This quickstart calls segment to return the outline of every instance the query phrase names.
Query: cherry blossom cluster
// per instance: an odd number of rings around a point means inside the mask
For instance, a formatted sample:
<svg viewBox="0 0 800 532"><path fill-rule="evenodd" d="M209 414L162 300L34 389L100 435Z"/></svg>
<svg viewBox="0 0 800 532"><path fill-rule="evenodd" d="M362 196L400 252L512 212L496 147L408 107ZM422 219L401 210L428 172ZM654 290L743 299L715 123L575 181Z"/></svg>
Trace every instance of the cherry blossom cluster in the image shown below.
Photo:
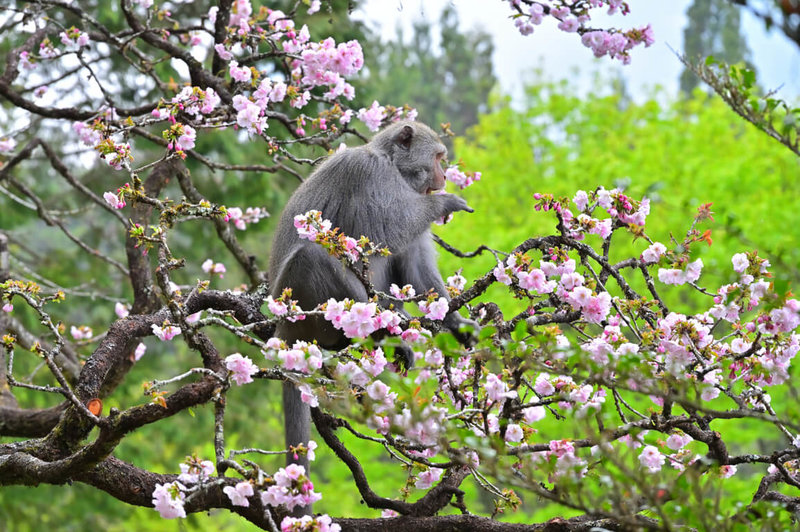
<svg viewBox="0 0 800 532"><path fill-rule="evenodd" d="M629 51L636 46L642 44L648 47L655 41L651 25L625 31L619 30L597 30L587 26L591 19L591 10L608 7L607 13L612 16L618 12L625 16L629 11L628 3L621 0L590 0L586 2L571 2L564 0L507 0L514 14L514 24L522 35L532 34L536 26L540 25L546 18L551 17L556 20L558 29L567 33L576 33L581 35L582 43L593 50L596 57L608 56L613 59L617 59L627 64L631 61Z"/></svg>
<svg viewBox="0 0 800 532"><path fill-rule="evenodd" d="M230 371L231 377L237 385L242 385L248 383L253 382L252 376L258 372L258 368L249 357L243 356L239 353L235 353L225 358L225 362L226 368Z"/></svg>
<svg viewBox="0 0 800 532"><path fill-rule="evenodd" d="M165 321L161 326L154 324L151 327L153 333L159 340L164 341L169 341L173 339L177 335L181 334L181 328L171 324Z"/></svg>
<svg viewBox="0 0 800 532"><path fill-rule="evenodd" d="M452 296L456 296L461 294L465 287L468 280L462 275L461 276L460 269L457 273L451 276L447 277L446 282L446 286L448 293Z"/></svg>
<svg viewBox="0 0 800 532"><path fill-rule="evenodd" d="M296 464L292 464L278 470L273 477L275 484L260 494L263 504L275 507L283 505L290 511L297 506L308 506L321 499L321 495L313 490L314 486L310 479L306 476L304 467Z"/></svg>
<svg viewBox="0 0 800 532"><path fill-rule="evenodd" d="M398 335L403 332L400 326L402 318L398 313L387 309L379 309L376 302L355 302L349 299L338 301L330 298L324 305L324 318L332 324L336 329L340 330L349 338L365 338L377 330L385 328L392 334Z"/></svg>
<svg viewBox="0 0 800 532"><path fill-rule="evenodd" d="M191 126L180 123L175 123L162 133L163 138L167 141L167 150L173 150L184 160L186 156L185 151L194 148L196 137L196 130Z"/></svg>
<svg viewBox="0 0 800 532"><path fill-rule="evenodd" d="M205 272L212 275L215 274L219 275L220 279L224 277L224 273L226 273L226 268L223 264L219 262L215 262L210 258L205 261L201 264L201 269Z"/></svg>
<svg viewBox="0 0 800 532"><path fill-rule="evenodd" d="M238 207L228 207L223 221L231 221L238 230L245 230L249 224L258 223L261 219L269 217L270 215L265 209L258 207L247 207L244 212Z"/></svg>
<svg viewBox="0 0 800 532"><path fill-rule="evenodd" d="M292 289L285 289L277 299L270 296L265 300L271 313L278 317L284 317L289 321L294 322L306 319L303 311L299 306L297 300L291 299Z"/></svg>
<svg viewBox="0 0 800 532"><path fill-rule="evenodd" d="M33 70L37 67L38 61L57 58L59 53L49 38L45 37L39 46L39 51L38 55L32 55L29 51L25 50L21 51L18 57L18 68L21 72ZM90 35L73 26L59 34L60 41L65 47L67 51L77 51L89 45L90 41Z"/></svg>
<svg viewBox="0 0 800 532"><path fill-rule="evenodd" d="M106 163L116 170L128 169L133 158L131 145L127 142L120 142L114 138L114 132L110 124L119 118L115 110L108 108L102 108L98 116L89 123L82 121L74 122L72 128L82 144L93 148Z"/></svg>
<svg viewBox="0 0 800 532"><path fill-rule="evenodd" d="M445 176L446 180L451 182L458 186L463 190L471 185L475 182L480 180L481 176L481 172L463 172L456 166L450 166L445 171Z"/></svg>
<svg viewBox="0 0 800 532"><path fill-rule="evenodd" d="M397 284L393 283L390 286L390 291L391 295L400 300L407 300L415 297L416 292L412 285L408 284L404 285L401 289Z"/></svg>
<svg viewBox="0 0 800 532"><path fill-rule="evenodd" d="M63 44L68 47L75 47L80 48L88 45L89 41L89 36L74 26L71 26L68 30L61 32L59 36L62 43Z"/></svg>
<svg viewBox="0 0 800 532"><path fill-rule="evenodd" d="M552 334L547 352L553 370L536 372L531 379L534 402L509 418L503 405L520 399L519 383L513 384L506 373L482 372L479 401L485 410L468 423L476 435L501 437L508 445L529 445L536 432L532 425L546 417L545 403L583 419L603 409L608 391L601 385L582 383L557 369L576 353L594 367L598 375L612 378L619 364L631 359L649 365L651 378L637 377L637 388L662 390L665 375L695 389L700 401L713 401L725 390L738 385L767 386L785 383L790 362L800 348L800 336L792 332L800 325L800 302L789 297L775 308L767 307L746 322L740 322L744 312L755 312L762 302L776 299L769 282L768 263L754 252L735 254L732 267L740 281L721 287L714 299L714 306L704 313L690 316L672 312L656 320L646 334L649 342L634 341L625 331L631 320L616 311L615 298L597 284L597 279L578 271L578 262L563 249L551 248L535 266L527 254L514 253L494 269L493 277L502 283L518 287L531 297L544 296L551 303L579 313L583 322L600 328L598 333L574 343L562 334ZM421 414L398 400L399 395L383 380L372 380L382 373L366 371L362 360L338 362L335 375L363 388L369 400L367 425L380 434L402 434L409 442L427 447L421 456L434 456L438 451L437 440L446 433L448 412L474 406L475 363L469 354L459 357L445 370L440 350L428 348L423 355L417 353L416 382L422 384L434 377L439 383L439 406L428 405ZM579 192L573 200L581 214L571 218L565 201L557 201L546 195L537 196L539 210L555 212L570 237L581 236L573 225L562 222L592 215L601 207L612 219L611 231L626 228L640 235L650 209L647 200L636 201L619 191L600 188L593 192ZM639 464L648 472L658 472L665 463L680 471L695 462L698 456L686 448L693 438L675 429L663 444L646 436L647 431L621 436L618 443L640 449ZM566 475L585 475L588 460L570 440L549 440L549 450L530 454L531 463L548 464L552 482ZM346 319L349 337L365 337L376 330L377 304L329 301L325 308L330 322L341 325ZM644 268L683 261L685 282L697 282L702 261L689 261L683 252L654 241L642 253L640 260ZM719 321L745 324L735 334L717 338L711 333ZM393 285L390 294L401 300L416 297L412 287ZM752 408L762 408L770 402L767 394L757 393L745 395ZM723 466L716 471L722 479L735 474L735 466ZM465 282L460 275L447 280L454 289L462 290ZM609 452L611 444L591 448L591 454ZM652 396L657 405L663 404L661 391ZM438 301L422 302L423 309ZM430 486L423 476L420 486ZM682 249L684 243L676 243L676 249Z"/></svg>
<svg viewBox="0 0 800 532"><path fill-rule="evenodd" d="M299 27L280 10L265 9L255 14L248 0L238 0L229 20L229 39L215 45L215 53L228 64L228 75L241 85L242 92L249 86L254 89L248 96L243 92L234 96L233 104L237 114L237 125L254 134L262 134L268 126L269 105L286 101L295 109L304 109L312 99L312 91L319 86L326 89L321 98L332 103L341 97L351 101L356 93L347 80L359 72L365 63L360 43L354 40L338 44L330 37L318 42L312 41L307 25ZM274 79L264 76L256 67L240 65L239 61L248 51L240 44L242 36L249 35L270 39L275 48L282 50L290 59L291 72L288 79ZM371 108L359 111L358 116L372 130L376 130L384 119L414 118L410 112L387 114L386 109L375 102ZM320 117L311 122L321 130L327 130L329 118L339 119L339 124L347 124L353 115L352 110L344 110L337 103L327 112L328 118ZM298 117L297 135L304 135L305 116ZM212 22L216 19L217 8L213 8L208 17ZM308 10L314 13L317 2Z"/></svg>
<svg viewBox="0 0 800 532"><path fill-rule="evenodd" d="M609 237L615 225L636 226L644 227L648 215L650 211L650 202L648 198L644 198L640 201L635 201L618 189L607 190L602 186L594 191L587 192L580 189L571 200L578 212L577 217L570 208L570 203L566 198L556 199L551 195L538 193L534 194L534 199L538 201L534 209L545 211L554 210L557 214L566 231L566 235L581 241L586 234L594 234L605 240ZM600 208L610 217L602 219L594 213Z"/></svg>
<svg viewBox="0 0 800 532"><path fill-rule="evenodd" d="M187 489L184 485L177 481L166 484L156 484L155 488L152 494L152 502L154 507L159 513L162 518L166 519L185 518L186 514L184 506L186 496L185 493Z"/></svg>
<svg viewBox="0 0 800 532"><path fill-rule="evenodd" d="M202 460L195 456L188 456L184 462L179 465L181 473L178 477L177 481L187 485L204 482L209 479L214 472L215 468L213 462L206 460Z"/></svg>
<svg viewBox="0 0 800 532"><path fill-rule="evenodd" d="M286 517L281 521L281 532L341 532L341 526L332 522L331 518L326 514L315 516L304 516L300 518Z"/></svg>
<svg viewBox="0 0 800 532"><path fill-rule="evenodd" d="M186 517L184 505L187 494L190 490L189 486L205 483L214 472L214 464L207 460L200 460L196 456L188 457L186 461L180 464L181 473L175 482L164 484L156 484L152 497L153 506L158 511L162 518L170 519Z"/></svg>
<svg viewBox="0 0 800 532"><path fill-rule="evenodd" d="M316 209L294 217L294 225L301 239L305 239L321 245L332 255L352 263L358 262L363 257L374 255L388 256L388 249L375 246L366 237L362 236L357 240L340 232L338 228L333 228L330 221L322 218L322 213Z"/></svg>
<svg viewBox="0 0 800 532"><path fill-rule="evenodd" d="M434 295L419 303L419 308L425 313L425 317L432 320L443 320L449 311L449 301L444 297L438 297L434 292Z"/></svg>
<svg viewBox="0 0 800 532"><path fill-rule="evenodd" d="M2 137L0 140L0 153L7 154L13 152L17 145L16 141L12 138L6 137Z"/></svg>
<svg viewBox="0 0 800 532"><path fill-rule="evenodd" d="M123 209L126 205L125 196L131 194L132 190L129 183L128 183L117 189L116 193L108 191L103 194L103 198L109 206L115 209Z"/></svg>
<svg viewBox="0 0 800 532"><path fill-rule="evenodd" d="M529 257L518 254L511 254L504 264L498 264L493 271L495 279L508 286L513 284L533 295L546 295L553 294L560 300L569 304L573 310L579 310L583 319L590 323L601 323L608 315L611 308L611 296L605 291L596 291L587 286L584 276L576 272L576 263L574 259L565 257L559 250L554 250L549 260L540 260L538 268L532 266Z"/></svg>
<svg viewBox="0 0 800 532"><path fill-rule="evenodd" d="M116 143L111 137L103 139L95 147L99 154L101 159L105 160L109 165L116 170L121 170L129 165L133 160L133 156L131 152L131 147L129 143Z"/></svg>
<svg viewBox="0 0 800 532"><path fill-rule="evenodd" d="M321 495L313 491L314 485L306 475L304 467L292 463L285 468L280 468L268 481L270 486L255 488L252 482L242 481L233 486L224 486L223 491L234 506L249 507L250 503L248 499L258 493L263 504L275 507L283 506L290 511L297 506L307 506L321 500ZM188 495L210 481L215 468L213 462L192 456L180 465L181 473L175 482L164 484L157 484L152 494L152 503L163 519L169 519L186 517L184 505ZM305 521L284 521L285 530L318 530L304 527L309 524ZM316 518L314 522L328 527L327 530L338 530L337 525L332 525L329 516L323 515ZM315 442L311 441L304 447L310 460L314 459Z"/></svg>
<svg viewBox="0 0 800 532"><path fill-rule="evenodd" d="M90 340L93 336L93 332L91 328L87 326L82 325L77 327L75 326L71 326L70 331L71 336L76 340Z"/></svg>
<svg viewBox="0 0 800 532"><path fill-rule="evenodd" d="M297 341L290 347L284 342L276 338L271 338L267 343L267 350L263 351L265 358L279 363L283 369L294 371L306 374L310 374L320 369L323 364L323 354L319 347L315 344L302 341Z"/></svg>
<svg viewBox="0 0 800 532"><path fill-rule="evenodd" d="M370 378L378 377L387 367L388 363L383 351L380 347L373 350L360 350L361 357L357 360L349 360L345 363L338 361L333 373L339 378L352 385L364 387L370 382Z"/></svg>
<svg viewBox="0 0 800 532"><path fill-rule="evenodd" d="M372 107L355 112L342 107L337 101L342 98L352 100L356 92L348 81L362 69L364 61L361 45L355 40L337 44L331 37L318 41L312 40L307 26L298 27L283 11L265 8L254 10L250 0L237 0L234 4L228 22L226 39L215 44L211 53L226 62L226 70L234 85L230 112L235 115L235 126L256 135L264 135L269 126L272 108L280 103L302 111L315 97L332 105L316 117L297 116L296 135L305 137L307 119L322 132L335 122L345 126L356 113L372 130L376 130L382 123L403 118L414 119L417 112L409 108L382 107L376 101ZM128 169L133 157L130 144L113 139L112 133L137 125L147 125L155 121L167 120L171 123L162 133L167 149L183 159L195 145L199 128L224 126L228 116L228 108L221 109L221 96L211 87L183 86L177 95L168 100L163 99L147 118L132 117L123 125L111 110L105 119L74 126L83 142L95 148L106 162L117 170ZM271 71L262 71L257 64L251 64L245 60L258 52L258 43L262 43L272 52L277 50L287 58L290 69L287 76L278 76ZM48 36L39 43L38 55L25 50L20 52L18 66L21 71L32 70L42 61L58 59L62 55ZM74 26L60 33L59 37L67 52L81 53L91 46L89 34ZM182 45L192 48L205 45L198 32L175 35ZM206 19L213 24L219 11L215 5L209 11ZM321 7L319 0L311 1L308 13L313 13ZM146 9L155 9L151 0L141 0L137 3ZM168 10L160 10L154 21L170 16ZM48 87L37 87L37 96L41 96ZM165 28L162 34L169 39L171 33ZM324 89L320 96L316 95L318 87Z"/></svg>

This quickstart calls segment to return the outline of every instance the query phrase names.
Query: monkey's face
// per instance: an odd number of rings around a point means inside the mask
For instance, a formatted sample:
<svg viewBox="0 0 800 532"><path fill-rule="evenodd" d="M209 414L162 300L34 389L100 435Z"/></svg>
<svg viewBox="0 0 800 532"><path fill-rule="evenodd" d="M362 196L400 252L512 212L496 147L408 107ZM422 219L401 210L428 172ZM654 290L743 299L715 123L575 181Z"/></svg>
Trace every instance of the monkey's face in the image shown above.
<svg viewBox="0 0 800 532"><path fill-rule="evenodd" d="M390 138L389 147L385 149L391 154L393 163L406 181L414 190L421 194L428 194L444 188L446 182L442 162L446 156L447 150L433 130L421 123L408 122L395 125L376 137L376 144L386 146L383 139Z"/></svg>
<svg viewBox="0 0 800 532"><path fill-rule="evenodd" d="M432 174L429 185L425 191L426 195L435 191L443 189L445 187L446 181L445 174L442 167L442 162L446 152L437 153L431 174Z"/></svg>

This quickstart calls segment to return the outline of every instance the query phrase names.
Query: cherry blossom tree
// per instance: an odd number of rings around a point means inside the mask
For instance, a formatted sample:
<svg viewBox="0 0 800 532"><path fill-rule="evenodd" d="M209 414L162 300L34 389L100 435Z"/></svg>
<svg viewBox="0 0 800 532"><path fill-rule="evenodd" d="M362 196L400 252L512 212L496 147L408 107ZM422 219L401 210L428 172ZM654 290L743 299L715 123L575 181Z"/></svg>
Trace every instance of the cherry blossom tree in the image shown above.
<svg viewBox="0 0 800 532"><path fill-rule="evenodd" d="M389 252L361 235L344 235L316 210L295 218L298 235L326 248L364 283L369 301L331 300L316 309L300 309L290 292L268 298L263 242L244 240L269 216L263 206L231 203L219 195L229 174L300 180L329 153L394 120L416 118L407 102L378 102L362 108L349 107L365 52L359 43L313 35L303 19L331 6L318 0L297 2L287 11L231 0L205 5L122 0L108 12L60 0L36 0L2 10L9 49L0 83L7 119L0 143L0 183L15 216L37 218L77 254L68 288L46 277L14 254L25 245L0 232L0 328L3 332L0 371L0 485L87 484L126 504L148 507L167 520L222 507L267 530L565 530L706 527L719 522L782 526L799 510L800 423L796 410L773 398L788 398L793 358L800 346L800 301L773 290L769 262L750 249L731 257L728 285L704 286L702 261L692 251L711 242L708 204L669 240L655 241L645 231L651 202L601 185L562 199L542 191L529 199L534 215L553 218L555 234L532 237L505 251L487 245L466 253L440 240L442 248L465 259L488 253L496 264L475 280L448 271L448 296L393 285L389 294L376 292L369 279L369 257ZM575 35L597 56L628 62L634 47L654 40L650 27L621 30L590 25L596 9L623 16L630 6L617 0L535 2L514 0L495 7L508 10L512 25L526 35L547 22ZM264 386L270 381L294 383L311 409L315 438L295 448L265 448L257 430L234 436L226 429L231 410L250 407L228 400L235 390ZM191 456L167 474L114 455L124 439L150 425L166 426L180 413L208 403L213 413L212 456ZM313 461L318 453L334 456L350 471L352 483L334 487L362 500L374 517L318 514L293 518L292 511L332 496L300 465L269 469L260 458L301 453ZM309 342L286 343L273 336L276 323L319 314L354 340L349 348L330 353ZM186 372L149 375L143 400L129 405L114 394L147 355L148 345L190 360ZM393 493L376 493L374 465L354 454L351 440L383 449L406 478ZM574 516L520 525L495 518L538 500L554 502ZM440 326L444 315L458 309L481 323L474 346L463 348ZM705 504L741 473L747 467L751 491L735 493L737 504L723 509ZM481 172L448 165L446 177L467 196L481 187ZM700 293L708 304L698 311L687 311L667 295L683 287ZM400 340L413 347L417 361L407 371L391 362L391 352ZM522 311L504 309L484 296L491 285L505 286ZM761 426L766 447L737 439L737 422ZM466 493L468 481L494 500L492 511L470 506ZM226 139L258 147L257 161L219 148ZM185 243L195 223L225 250L212 255L208 241ZM377 301L418 303L419 313L410 319ZM213 284L240 274L244 285L224 291ZM53 407L20 400L42 396L58 398ZM620 257L617 250L631 241L638 252ZM381 344L368 336L382 328L388 333Z"/></svg>

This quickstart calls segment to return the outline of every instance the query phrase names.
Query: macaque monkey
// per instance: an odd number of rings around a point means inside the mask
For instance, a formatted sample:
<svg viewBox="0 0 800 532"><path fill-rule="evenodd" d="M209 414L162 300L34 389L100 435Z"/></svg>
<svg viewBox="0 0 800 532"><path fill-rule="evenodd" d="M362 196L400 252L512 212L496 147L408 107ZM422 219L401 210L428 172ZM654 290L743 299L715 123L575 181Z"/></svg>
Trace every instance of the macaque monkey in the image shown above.
<svg viewBox="0 0 800 532"><path fill-rule="evenodd" d="M270 265L271 295L277 298L285 288L292 288L292 296L304 310L310 310L331 298L367 301L367 291L357 277L321 246L299 237L293 223L294 217L315 209L346 235L355 238L366 235L372 243L386 247L392 252L389 257L370 257L369 275L375 289L388 293L392 282L401 287L410 283L419 295L433 289L442 297L449 297L437 267L430 228L433 222L456 211L473 212L464 199L452 194L431 194L445 187L445 177L441 164L447 150L432 129L418 122L400 122L387 127L364 146L346 149L331 156L295 191L284 209L274 236ZM282 322L275 334L290 345L297 340L315 341L324 348L338 351L350 343L342 332L320 317L310 317L294 323ZM310 412L292 383L284 383L283 398L287 447L308 442L310 434ZM470 334L459 331L461 324L477 329L477 324L451 311L442 323L464 343ZM410 348L397 348L401 357L410 357ZM292 460L290 456L287 461L309 466L306 459ZM413 359L403 361L409 366Z"/></svg>

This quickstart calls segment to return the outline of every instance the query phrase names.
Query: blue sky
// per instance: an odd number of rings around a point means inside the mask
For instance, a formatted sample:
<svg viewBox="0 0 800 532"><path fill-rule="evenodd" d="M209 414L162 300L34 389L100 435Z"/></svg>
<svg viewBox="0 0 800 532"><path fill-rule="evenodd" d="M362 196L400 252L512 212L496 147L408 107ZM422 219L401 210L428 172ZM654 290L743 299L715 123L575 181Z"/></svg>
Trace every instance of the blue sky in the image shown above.
<svg viewBox="0 0 800 532"><path fill-rule="evenodd" d="M547 77L555 79L565 78L572 81L581 92L592 90L592 72L610 65L621 72L636 99L650 95L654 85L663 86L670 94L678 91L678 79L682 66L670 48L681 52L687 9L691 0L656 1L648 0L629 0L631 14L625 17L596 17L594 26L603 26L605 22L625 28L652 23L657 42L648 49L638 48L632 52L632 65L624 66L607 58L596 60L575 35L565 34L547 20L531 36L521 36L508 18L510 11L507 4L498 0L366 0L361 18L380 28L385 39L393 38L398 24L410 29L413 19L422 18L435 21L446 4L454 5L465 28L479 27L490 33L495 41L494 64L503 92L518 96L525 79L533 68L542 67ZM779 88L779 96L793 102L800 101L800 49L777 31L767 33L760 21L746 13L743 20L743 27L758 70L760 84L767 89Z"/></svg>

